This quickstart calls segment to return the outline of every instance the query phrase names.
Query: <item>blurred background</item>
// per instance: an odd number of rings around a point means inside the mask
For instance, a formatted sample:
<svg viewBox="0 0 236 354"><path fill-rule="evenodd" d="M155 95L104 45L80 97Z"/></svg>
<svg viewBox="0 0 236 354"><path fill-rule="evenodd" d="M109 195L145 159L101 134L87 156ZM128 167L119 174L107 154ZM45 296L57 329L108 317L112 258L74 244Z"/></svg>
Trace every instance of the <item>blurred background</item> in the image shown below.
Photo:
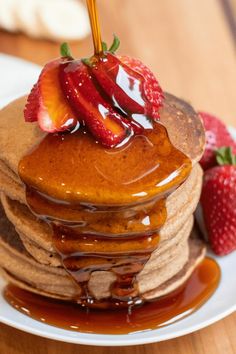
<svg viewBox="0 0 236 354"><path fill-rule="evenodd" d="M138 57L151 68L159 80L163 89L189 101L194 105L196 109L206 110L221 117L231 124L236 126L236 58L235 54L236 40L236 0L97 0L101 23L103 40L111 43L113 33L117 34L121 41L120 53ZM41 65L47 61L59 55L59 43L66 39L70 44L75 57L83 57L91 55L93 50L85 4L84 0L0 0L0 52L20 57Z"/></svg>

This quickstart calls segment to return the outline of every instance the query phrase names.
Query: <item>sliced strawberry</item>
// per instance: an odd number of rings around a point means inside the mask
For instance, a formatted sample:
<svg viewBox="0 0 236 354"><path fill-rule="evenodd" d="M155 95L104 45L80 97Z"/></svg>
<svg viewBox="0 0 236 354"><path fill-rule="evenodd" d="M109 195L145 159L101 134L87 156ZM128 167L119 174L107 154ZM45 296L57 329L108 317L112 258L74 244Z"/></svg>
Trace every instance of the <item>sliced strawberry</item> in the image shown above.
<svg viewBox="0 0 236 354"><path fill-rule="evenodd" d="M38 121L39 124L42 130L48 132L63 131L73 127L79 122L75 114L71 108L62 91L60 86L58 74L59 74L59 66L63 59L57 59L46 64L41 73L38 82L34 86L29 96L28 97L24 112L25 121L30 122Z"/></svg>
<svg viewBox="0 0 236 354"><path fill-rule="evenodd" d="M94 56L89 59L73 60L69 47L65 42L61 47L61 58L46 64L40 75L39 79L28 98L25 110L25 120L31 122L37 120L42 130L49 132L64 131L75 127L81 122L86 126L99 142L108 147L112 147L121 143L128 135L141 134L143 130L152 128L152 119L159 119L158 111L161 105L163 97L162 91L157 81L151 71L139 61L128 57L118 57L113 54L120 43L116 36L109 50L98 56Z"/></svg>
<svg viewBox="0 0 236 354"><path fill-rule="evenodd" d="M40 105L39 94L38 83L36 83L33 87L28 97L26 105L24 109L24 113L25 121L28 122L33 122L37 121L38 117L38 113Z"/></svg>
<svg viewBox="0 0 236 354"><path fill-rule="evenodd" d="M138 113L143 114L145 113L145 103L142 97L142 85L143 77L139 74L130 69L123 64L117 56L107 53L105 57L100 59L97 64L91 67L92 74L97 80L99 84L117 107L125 110L126 114Z"/></svg>
<svg viewBox="0 0 236 354"><path fill-rule="evenodd" d="M118 57L108 52L107 52L105 56L99 60L96 64L91 67L91 72L98 82L100 86L110 99L115 107L119 108L123 113L145 127L147 126L146 122L139 115L147 116L148 118L159 119L158 111L161 105L163 97L163 94L158 82L152 72L140 61L126 56Z"/></svg>
<svg viewBox="0 0 236 354"><path fill-rule="evenodd" d="M204 170L217 165L215 151L219 148L225 146L231 146L234 153L236 153L236 143L233 139L229 133L225 124L218 118L210 114L203 112L199 112L201 118L202 118L205 129L206 139L206 146L204 154L200 162L201 165Z"/></svg>
<svg viewBox="0 0 236 354"><path fill-rule="evenodd" d="M131 130L130 121L117 113L102 95L99 88L95 85L94 81L91 77L88 66L79 60L74 60L60 65L60 71L59 76L62 89L70 104L79 117L81 117L92 134L105 146L112 147L123 141L127 134L127 132Z"/></svg>
<svg viewBox="0 0 236 354"><path fill-rule="evenodd" d="M148 104L151 111L148 112L151 118L158 120L159 118L159 110L162 105L163 99L164 99L164 95L158 81L152 71L144 64L138 59L132 58L128 56L119 56L120 60L130 68L140 74L144 78L143 85L143 94L146 99L146 103Z"/></svg>
<svg viewBox="0 0 236 354"><path fill-rule="evenodd" d="M67 130L77 125L78 121L77 117L71 108L62 91L59 80L59 67L62 62L62 59L58 59L50 62L46 64L39 78L38 85L39 92L40 98L40 105L38 113L38 122L42 130L49 132L62 131Z"/></svg>

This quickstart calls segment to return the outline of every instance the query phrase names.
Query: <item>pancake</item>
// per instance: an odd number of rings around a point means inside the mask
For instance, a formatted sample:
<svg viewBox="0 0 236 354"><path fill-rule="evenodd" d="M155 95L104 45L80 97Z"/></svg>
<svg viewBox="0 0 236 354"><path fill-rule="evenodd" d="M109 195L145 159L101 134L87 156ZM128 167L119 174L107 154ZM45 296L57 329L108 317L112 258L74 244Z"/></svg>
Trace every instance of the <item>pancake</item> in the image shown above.
<svg viewBox="0 0 236 354"><path fill-rule="evenodd" d="M190 238L189 256L188 260L179 272L169 279L162 284L158 287L149 291L144 294L144 298L147 300L152 300L168 294L184 284L184 283L191 275L194 270L201 262L204 258L206 253L206 248L204 244L200 239ZM193 234L195 233L193 230Z"/></svg>
<svg viewBox="0 0 236 354"><path fill-rule="evenodd" d="M104 204L108 205L131 204L137 200L141 201L155 195L159 189L157 181L160 176L160 169L155 169L153 165L155 159L161 157L163 153L162 136L158 134L153 135L161 140L154 144L154 148L145 147L146 160L142 158L142 154L136 152L136 148L144 144L143 138L139 136L134 137L132 144L132 149L128 147L120 151L106 150L98 144L94 144L89 135L83 134L79 138L70 136L70 140L76 140L76 167L76 171L70 171L75 178L70 185L67 179L67 173L60 167L64 164L57 163L58 159L55 157L46 169L50 179L50 167L54 172L60 168L60 176L63 172L66 188L70 193L70 198L77 198L81 201L91 203L95 205ZM22 112L25 104L25 96L13 102L2 110L0 114L0 159L16 176L18 172L18 165L22 158L46 136L38 127L37 124L26 124L19 112ZM200 119L187 103L179 100L173 96L167 94L164 105L160 112L161 122L167 127L169 136L174 146L187 155L193 163L200 159L204 146L204 131ZM150 191L142 196L140 192L140 181L129 183L143 171L137 168L145 163L145 168L154 171L142 179L143 189ZM58 174L56 173L50 186L50 197L56 197L60 192L56 180ZM68 144L65 140L62 146L58 145L55 154L61 149L65 149ZM34 169L40 168L36 157ZM75 172L81 170L86 171L85 175ZM177 150L172 158L178 158ZM119 186L115 182L118 178L121 182ZM179 177L174 177L176 183ZM45 186L45 193L49 192ZM94 170L92 167L95 159ZM76 191L79 184L79 192ZM48 138L54 139L53 135ZM36 183L31 179L32 184ZM174 183L173 179L169 184ZM48 148L50 152L50 142ZM163 164L165 159L163 154ZM110 168L112 162L113 169ZM125 153L125 162L123 159Z"/></svg>
<svg viewBox="0 0 236 354"><path fill-rule="evenodd" d="M154 300L167 294L175 290L184 284L185 282L191 275L194 270L203 259L205 255L206 250L204 245L201 241L197 240L191 240L189 250L190 248L189 256L187 261L179 272L166 281L161 285L156 288L146 292L141 296L147 300ZM40 295L61 300L65 300L69 301L71 300L70 296L65 296L64 294L60 294L60 295L47 292L41 289L32 286L26 282L24 282L10 273L4 268L0 268L0 272L5 279L9 282L21 288ZM105 292L100 283L96 283L97 290L100 286L100 292L104 294ZM113 278L109 280L113 281Z"/></svg>
<svg viewBox="0 0 236 354"><path fill-rule="evenodd" d="M40 263L50 265L56 267L61 265L61 260L57 253L54 250L51 252L41 247L35 242L34 242L28 237L23 234L17 229L16 230L22 242L26 249L31 255L36 260ZM158 248L155 252L156 256L161 253L165 251L172 246L177 244L183 237L183 231L184 233L187 227L190 233L193 223L193 219L192 214L190 217L178 232L172 238L165 240L161 240L158 246Z"/></svg>
<svg viewBox="0 0 236 354"><path fill-rule="evenodd" d="M200 160L203 154L205 146L205 133L202 121L191 105L185 101L175 96L165 92L165 98L163 107L160 110L160 120L166 128L168 132L169 137L173 145L182 152L189 157L193 165Z"/></svg>
<svg viewBox="0 0 236 354"><path fill-rule="evenodd" d="M191 174L185 183L181 185L178 189L167 198L167 219L165 224L161 230L160 235L163 240L174 235L192 213L195 209L199 198L201 188L202 174L201 168L197 164L193 169ZM31 213L27 207L6 197L5 194L2 194L2 203L9 220L14 224L18 231L26 236L34 242L48 251L52 252L53 248L51 244L52 231L48 224L38 219ZM108 225L103 228L103 234L117 234L113 229L114 220L111 215L108 221ZM99 231L99 229L90 228L90 232ZM127 228L118 234L123 233L128 235ZM84 232L83 227L81 227L81 232ZM138 230L135 230L135 234L137 234ZM148 230L150 231L156 231L155 230ZM105 229L108 232L104 232Z"/></svg>
<svg viewBox="0 0 236 354"><path fill-rule="evenodd" d="M33 259L25 249L13 227L1 210L0 225L1 232L0 245L0 266L7 277L11 277L11 281L15 284L14 278L22 288L34 288L34 292L57 298L70 299L79 294L79 287L67 274L63 268L58 268L50 267L40 264ZM145 273L141 272L139 275L139 283L140 293L144 295L147 291L150 298L150 291L158 290L166 282L176 276L175 282L167 285L173 291L173 284L179 285L186 280L186 274L190 274L204 254L204 245L199 241L191 240L190 243L182 242L175 249L175 255L171 250L171 260L161 263L159 267L155 268L153 272L148 271ZM108 291L110 283L114 281L114 274L106 272L93 272L96 273L91 278L90 289L98 299L108 296ZM162 294L167 292L166 287L162 289ZM194 261L192 255L196 256ZM145 282L144 278L148 279Z"/></svg>
<svg viewBox="0 0 236 354"><path fill-rule="evenodd" d="M27 207L15 201L11 200L2 193L1 200L8 218L14 225L25 247L28 251L39 263L46 264L53 266L60 266L61 264L60 257L58 256L53 248L52 241L52 231L48 224L38 219L31 213ZM164 250L177 240L182 237L182 234L178 232L190 218L197 205L201 188L201 182L202 174L200 166L196 165L187 181L168 197L167 202L167 211L168 215L166 223L160 232L160 243L158 247L158 251Z"/></svg>
<svg viewBox="0 0 236 354"><path fill-rule="evenodd" d="M0 161L0 169L6 177L10 177L8 178L14 181L14 182L19 183L19 179L18 175L15 174L1 159Z"/></svg>
<svg viewBox="0 0 236 354"><path fill-rule="evenodd" d="M176 248L179 244L185 243L191 231L193 223L193 217L191 216L183 226L179 232L179 235L172 237L170 241L164 240L166 241L160 242L160 246L153 252L151 257L148 262L145 266L143 271L144 273L149 272L153 269L157 267L157 268L164 263L169 261L173 256L174 258L177 251ZM14 239L21 243L19 236L15 231L12 224L8 220L6 217L2 216L2 220L0 226L0 230L5 229L7 224L8 229L13 236L5 235L5 233L2 237L3 241L7 239L7 243L12 245L14 249ZM3 208L1 213L4 214ZM11 225L11 229L9 228L9 224Z"/></svg>
<svg viewBox="0 0 236 354"><path fill-rule="evenodd" d="M35 258L41 263L56 266L60 266L60 259L53 248L52 241L52 232L48 224L34 217L27 207L17 202L12 201L3 194L1 195L2 203L9 220L13 223L23 242L26 248L32 255ZM201 169L197 166L194 168L200 172L197 175L198 183L194 180L196 184L194 193L187 193L186 194L189 199L182 198L184 203L181 207L174 197L174 193L169 197L170 199L168 202L170 213L164 226L160 232L160 243L157 250L163 249L164 245L168 245L173 242L179 237L179 231L190 217L196 207L199 197L201 186ZM175 193L178 196L184 196L185 193ZM184 192L184 184L180 187ZM179 209L175 207L179 205ZM188 180L184 183L187 184Z"/></svg>
<svg viewBox="0 0 236 354"><path fill-rule="evenodd" d="M0 111L0 160L18 177L18 166L19 162L30 150L42 140L45 135L36 123L27 124L24 120L22 114L26 101L27 95L12 102ZM167 128L169 137L173 144L177 148L189 157L193 163L200 160L204 150L205 140L205 135L202 123L198 115L188 103L172 95L166 93L163 107L160 111L160 120Z"/></svg>
<svg viewBox="0 0 236 354"><path fill-rule="evenodd" d="M6 174L0 169L0 190L8 195L11 199L16 200L22 203L25 203L26 205L25 190L23 186L23 185L18 182L17 182L8 175Z"/></svg>

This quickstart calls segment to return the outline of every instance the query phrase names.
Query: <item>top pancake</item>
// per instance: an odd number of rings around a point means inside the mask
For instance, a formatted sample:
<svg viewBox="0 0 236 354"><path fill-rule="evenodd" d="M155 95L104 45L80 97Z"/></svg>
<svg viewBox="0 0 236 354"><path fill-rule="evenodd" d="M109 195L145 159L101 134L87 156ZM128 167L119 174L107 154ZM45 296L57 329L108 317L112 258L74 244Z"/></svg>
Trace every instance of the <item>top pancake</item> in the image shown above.
<svg viewBox="0 0 236 354"><path fill-rule="evenodd" d="M39 128L37 124L24 123L23 112L26 98L24 97L11 103L0 112L0 160L14 173L17 179L19 161L34 147L38 145L45 135ZM191 107L185 102L167 93L164 105L160 112L160 120L167 129L172 144L190 158L193 164L201 158L204 147L204 130L201 122L198 116ZM81 190L75 192L80 195L81 201L97 204L128 204L129 201L126 196L127 189L127 185L118 193L111 177L107 185L102 178L98 181L94 177L94 170L92 173L89 168L90 158L94 156L88 154L86 148L87 140L80 148L84 155L76 155L78 160L83 157L87 168L84 175L90 183L81 183ZM145 153L133 154L129 161L134 163L131 169L134 177L135 176L133 170L146 159L148 164L152 159L152 155L148 156ZM101 166L103 175L105 166L105 173L110 177L116 174L115 157L109 163L108 159L107 165ZM96 148L96 161L101 161L101 151L104 155L104 148ZM48 195L57 198L56 194L50 193L54 191L52 187L49 194L44 189L43 192ZM132 195L140 191L140 187L132 190ZM124 156L129 160L129 154L126 149ZM122 164L128 171L129 165ZM158 175L153 175L154 182ZM119 168L120 166L120 161L116 161ZM78 174L77 173L76 180L78 184ZM137 159L133 162L133 156ZM94 144L95 147L100 144ZM37 161L35 163L37 168ZM90 194L90 187L92 189ZM81 166L83 167L82 161Z"/></svg>

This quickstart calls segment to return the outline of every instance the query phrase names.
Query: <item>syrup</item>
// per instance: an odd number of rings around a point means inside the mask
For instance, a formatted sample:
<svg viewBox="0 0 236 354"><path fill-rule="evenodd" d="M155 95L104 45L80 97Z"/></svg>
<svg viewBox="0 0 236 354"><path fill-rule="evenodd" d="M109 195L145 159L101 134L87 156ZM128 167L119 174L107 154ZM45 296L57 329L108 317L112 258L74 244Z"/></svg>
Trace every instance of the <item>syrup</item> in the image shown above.
<svg viewBox="0 0 236 354"><path fill-rule="evenodd" d="M24 314L44 323L69 330L91 333L102 334L124 334L159 328L175 322L191 314L199 308L213 293L217 287L220 279L220 270L216 262L212 259L206 258L202 262L194 271L192 275L185 284L173 292L153 302L148 302L141 306L132 308L130 312L124 309L114 310L99 310L91 309L87 310L78 305L61 301L49 299L18 288L12 285L6 287L4 295L7 301L16 309Z"/></svg>
<svg viewBox="0 0 236 354"><path fill-rule="evenodd" d="M113 307L118 303L120 307L143 302L139 295L136 280L137 273L141 272L154 250L158 247L159 239L159 230L164 225L166 218L165 200L167 195L181 184L188 176L191 170L191 161L171 144L164 126L159 123L155 123L152 129L145 129L142 135L134 136L124 146L114 149L106 149L95 142L93 137L87 132L80 130L71 134L50 134L45 137L38 146L21 160L19 166L19 175L27 186L26 195L28 204L33 212L40 218L49 222L53 230L53 242L55 250L60 254L63 266L78 284L78 296L77 301L88 306ZM94 271L108 271L113 273L116 279L110 289L111 297L107 299L98 301L91 293L89 286L91 276ZM119 221L125 215L132 215L123 219L123 229L118 234ZM107 232L103 234L104 226L106 220L108 224ZM130 221L129 231L124 227ZM137 219L141 214L144 218ZM118 225L112 228L108 225Z"/></svg>
<svg viewBox="0 0 236 354"><path fill-rule="evenodd" d="M53 246L60 256L62 264L68 273L78 285L78 294L74 301L86 306L108 308L129 306L142 303L144 299L140 296L136 277L142 270L159 243L159 231L166 221L166 197L178 187L190 175L192 164L188 157L172 145L165 128L161 123L153 122L139 133L132 136L121 146L111 149L107 149L96 141L84 127L70 133L62 134L49 134L19 162L19 174L26 187L26 197L29 207L37 216L50 224L53 231ZM108 271L114 275L114 280L110 287L110 297L99 301L90 290L89 284L92 274L97 271ZM112 71L114 81L123 90L122 97L130 98L134 92L136 105L141 99L141 87L132 80L128 71L123 70L121 75L120 67ZM87 1L93 35L95 55L99 58L102 51L101 37L95 0ZM92 106L86 104L85 108L98 107L96 92L90 98ZM140 121L148 121L142 109L136 118ZM119 97L114 96L114 106ZM122 107L114 107L122 112ZM76 63L72 62L73 71ZM79 96L85 92L81 89Z"/></svg>
<svg viewBox="0 0 236 354"><path fill-rule="evenodd" d="M61 257L62 264L70 275L78 284L78 295L76 301L88 306L108 307L121 306L128 306L144 301L139 295L136 276L140 273L159 243L159 230L164 225L166 218L165 198L185 180L191 171L191 160L171 144L165 127L159 123L152 123L133 136L121 146L113 149L106 149L94 140L85 127L67 134L48 134L37 147L21 160L19 166L19 174L26 186L26 197L28 205L37 216L50 224L53 231L53 246ZM122 99L131 98L142 108L139 113L143 113L140 83L135 83L128 70L123 70L119 65L111 68L114 81L122 91ZM97 300L89 289L89 282L92 274L97 271L108 271L114 273L115 279L110 288L110 298L103 300ZM95 0L88 0L87 2L93 36L95 56L99 57L102 52L100 29ZM149 119L143 114L138 114L138 120L141 125ZM101 106L96 100L97 98L95 94L91 98L92 104ZM119 97L114 96L114 106ZM77 62L72 62L73 71ZM116 62L115 57L109 59Z"/></svg>
<svg viewBox="0 0 236 354"><path fill-rule="evenodd" d="M99 22L98 17L97 7L96 4L96 0L87 0L87 5L89 14L90 22L92 33L93 40L94 46L94 53L95 55L99 55L102 51L102 47L101 34Z"/></svg>
<svg viewBox="0 0 236 354"><path fill-rule="evenodd" d="M113 206L113 210L126 209L154 198L158 199L165 194L169 193L177 187L187 178L191 171L192 165L188 157L172 145L165 127L160 123L155 123L152 129L145 129L142 134L133 136L126 144L118 148L107 149L95 141L93 136L85 130L81 129L71 134L48 134L39 145L26 155L19 164L19 174L25 184L31 188L31 194L35 200L44 198L55 204L70 207L84 206L91 210L100 209L106 211ZM54 217L54 210L48 211Z"/></svg>

